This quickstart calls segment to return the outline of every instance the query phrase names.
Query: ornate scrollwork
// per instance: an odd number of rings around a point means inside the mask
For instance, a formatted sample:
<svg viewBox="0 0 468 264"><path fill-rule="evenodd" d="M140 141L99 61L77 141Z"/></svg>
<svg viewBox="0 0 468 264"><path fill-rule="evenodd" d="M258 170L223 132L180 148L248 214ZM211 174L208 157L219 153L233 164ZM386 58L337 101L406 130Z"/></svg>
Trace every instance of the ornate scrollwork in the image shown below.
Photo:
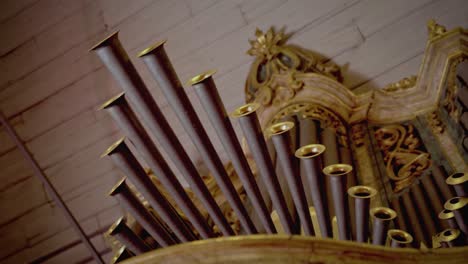
<svg viewBox="0 0 468 264"><path fill-rule="evenodd" d="M396 82L388 84L388 85L382 89L388 92L393 92L401 90L405 90L411 88L415 86L417 81L417 76L413 75L409 77L406 77Z"/></svg>
<svg viewBox="0 0 468 264"><path fill-rule="evenodd" d="M456 104L456 100L458 92L458 86L456 83L456 72L458 65L464 61L468 61L468 56L461 56L457 57L448 70L446 85L446 91L444 99L441 101L441 105L445 108L450 116L457 122L459 118L461 113Z"/></svg>
<svg viewBox="0 0 468 264"><path fill-rule="evenodd" d="M428 123L431 128L432 132L436 134L440 134L444 132L445 126L441 119L440 118L437 112L437 110L435 110L427 115L427 117Z"/></svg>
<svg viewBox="0 0 468 264"><path fill-rule="evenodd" d="M445 27L439 24L438 25L434 19L430 19L427 24L427 27L429 35L429 40L431 40L443 35L447 32Z"/></svg>
<svg viewBox="0 0 468 264"><path fill-rule="evenodd" d="M412 125L390 125L376 129L375 136L378 145L382 153L386 168L387 175L393 182L393 191L398 192L410 185L417 177L421 176L424 171L430 167L431 163L430 155L426 151L419 136Z"/></svg>
<svg viewBox="0 0 468 264"><path fill-rule="evenodd" d="M316 104L307 103L296 103L288 106L278 111L268 123L265 127L268 127L276 123L281 121L282 118L295 114L300 115L305 118L310 118L318 120L326 127L334 129L338 137L339 143L343 146L348 146L348 142L347 131L346 127L343 121L335 114L331 111L326 108Z"/></svg>
<svg viewBox="0 0 468 264"><path fill-rule="evenodd" d="M366 127L364 124L360 123L359 123L351 126L351 138L354 143L356 146L357 147L363 146L364 144L364 140L366 133Z"/></svg>
<svg viewBox="0 0 468 264"><path fill-rule="evenodd" d="M256 56L247 79L245 89L247 102L251 102L255 98L265 105L269 105L273 99L292 98L297 90L301 89L304 84L296 80L295 75L296 72L305 73L310 72L319 73L334 79L340 81L341 77L340 68L336 65L330 62L325 64L319 60L317 54L305 49L292 45L285 45L288 37L284 32L284 29L276 32L271 28L265 33L257 28L255 35L257 40L250 40L251 46L247 53L252 56ZM290 79L287 87L272 85L271 81L274 74L289 73Z"/></svg>

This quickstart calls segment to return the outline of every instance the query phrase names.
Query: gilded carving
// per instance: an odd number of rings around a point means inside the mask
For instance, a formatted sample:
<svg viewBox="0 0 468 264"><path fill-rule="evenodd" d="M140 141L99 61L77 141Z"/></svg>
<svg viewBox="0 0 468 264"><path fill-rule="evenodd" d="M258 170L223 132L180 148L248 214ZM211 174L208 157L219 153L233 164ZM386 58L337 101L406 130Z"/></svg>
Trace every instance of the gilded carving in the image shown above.
<svg viewBox="0 0 468 264"><path fill-rule="evenodd" d="M468 60L468 56L461 56L456 58L454 62L451 64L449 70L448 68L446 87L446 93L444 98L441 102L442 106L446 109L448 113L454 120L458 121L461 113L456 104L456 100L458 91L458 87L456 83L456 70L458 65L464 61Z"/></svg>
<svg viewBox="0 0 468 264"><path fill-rule="evenodd" d="M380 149L383 155L386 170L388 177L392 180L394 192L398 192L410 185L416 178L420 176L430 167L431 163L430 154L426 152L426 151L419 136L412 125L390 125L379 128L375 132L375 138Z"/></svg>
<svg viewBox="0 0 468 264"><path fill-rule="evenodd" d="M431 128L432 132L436 134L440 134L444 132L445 126L439 116L437 110L428 114L427 117L428 123Z"/></svg>
<svg viewBox="0 0 468 264"><path fill-rule="evenodd" d="M307 103L298 103L290 105L278 111L268 123L265 127L269 127L275 123L280 122L281 119L287 116L298 114L305 118L310 118L320 120L323 125L330 128L334 129L338 137L339 143L343 146L348 146L347 139L347 130L345 125L343 121L335 114L331 111L326 108L316 104Z"/></svg>
<svg viewBox="0 0 468 264"><path fill-rule="evenodd" d="M354 143L356 146L357 147L363 146L364 144L364 140L366 133L366 127L364 124L358 123L360 124L355 124L351 126L351 138Z"/></svg>
<svg viewBox="0 0 468 264"><path fill-rule="evenodd" d="M439 24L438 25L434 19L430 19L427 24L427 27L429 35L429 40L431 40L443 35L447 32L445 27Z"/></svg>
<svg viewBox="0 0 468 264"><path fill-rule="evenodd" d="M405 90L415 86L417 81L417 76L413 75L409 77L406 77L396 82L389 84L382 89L386 91L389 92L393 92L401 90Z"/></svg>
<svg viewBox="0 0 468 264"><path fill-rule="evenodd" d="M251 67L246 83L246 101L251 102L255 98L259 102L265 105L271 104L287 98L292 98L297 90L301 89L303 85L302 81L297 81L295 77L296 72L304 73L309 72L319 73L339 81L341 80L340 68L336 65L330 62L324 63L319 60L317 55L311 51L292 45L285 44L288 38L283 29L276 33L272 27L265 33L257 28L255 35L257 40L250 40L251 47L246 53L256 58ZM271 85L273 75L283 73L289 74L290 79L288 87Z"/></svg>

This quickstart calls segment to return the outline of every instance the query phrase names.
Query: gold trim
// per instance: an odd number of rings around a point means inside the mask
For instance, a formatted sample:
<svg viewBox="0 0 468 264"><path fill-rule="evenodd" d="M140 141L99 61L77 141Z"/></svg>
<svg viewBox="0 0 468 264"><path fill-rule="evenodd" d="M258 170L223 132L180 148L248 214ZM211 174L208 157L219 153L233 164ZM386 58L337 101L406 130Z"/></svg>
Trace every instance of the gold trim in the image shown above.
<svg viewBox="0 0 468 264"><path fill-rule="evenodd" d="M114 96L101 105L98 109L98 110L102 110L107 108L111 106L120 99L125 96L125 92L122 92Z"/></svg>
<svg viewBox="0 0 468 264"><path fill-rule="evenodd" d="M237 118L241 117L246 116L257 111L260 107L260 104L256 103L248 103L237 108L230 114L233 118Z"/></svg>
<svg viewBox="0 0 468 264"><path fill-rule="evenodd" d="M468 173L463 173L459 172L461 173L455 173L451 175L446 179L446 183L450 185L456 185L464 183L468 181Z"/></svg>
<svg viewBox="0 0 468 264"><path fill-rule="evenodd" d="M454 197L450 199L444 204L444 208L452 211L460 209L466 206L468 202L468 198L466 197Z"/></svg>
<svg viewBox="0 0 468 264"><path fill-rule="evenodd" d="M125 184L126 178L127 177L123 177L118 183L114 185L110 191L108 193L109 196L112 196L119 192L119 189Z"/></svg>
<svg viewBox="0 0 468 264"><path fill-rule="evenodd" d="M317 156L323 153L326 149L326 148L324 145L320 144L311 144L303 146L302 147L296 150L295 155L297 158L304 159L312 158Z"/></svg>
<svg viewBox="0 0 468 264"><path fill-rule="evenodd" d="M446 229L440 233L439 237L438 237L440 242L449 242L454 240L460 236L460 230L456 229Z"/></svg>
<svg viewBox="0 0 468 264"><path fill-rule="evenodd" d="M333 164L328 166L323 169L323 173L328 176L343 176L349 173L353 170L352 166L347 164Z"/></svg>
<svg viewBox="0 0 468 264"><path fill-rule="evenodd" d="M273 136L282 134L289 131L293 128L294 128L294 123L289 121L284 121L286 122L281 122L274 124L267 129L269 136Z"/></svg>
<svg viewBox="0 0 468 264"><path fill-rule="evenodd" d="M100 47L106 45L108 41L112 41L114 38L118 37L119 31L120 30L117 30L112 33L104 38L104 39L100 41L89 49L88 51L92 51L95 50Z"/></svg>
<svg viewBox="0 0 468 264"><path fill-rule="evenodd" d="M445 220L450 219L455 217L454 213L450 210L446 209L444 209L438 214L438 218L442 220Z"/></svg>
<svg viewBox="0 0 468 264"><path fill-rule="evenodd" d="M108 155L112 154L113 151L123 143L126 137L125 136L119 139L110 146L108 147L104 153L102 153L100 157L102 158Z"/></svg>
<svg viewBox="0 0 468 264"><path fill-rule="evenodd" d="M137 58L138 57L140 58L149 54L153 51L164 45L167 41L168 40L161 40L150 46L146 48L137 54Z"/></svg>
<svg viewBox="0 0 468 264"><path fill-rule="evenodd" d="M107 231L109 235L114 235L114 233L121 225L125 223L125 219L124 216L122 216L116 220Z"/></svg>
<svg viewBox="0 0 468 264"><path fill-rule="evenodd" d="M205 72L204 72L189 79L186 83L186 85L194 86L196 84L200 83L209 78L213 76L216 72L216 70L209 70Z"/></svg>
<svg viewBox="0 0 468 264"><path fill-rule="evenodd" d="M413 237L408 233L402 230L396 229L390 229L389 231L388 229L387 235L389 239L398 241L398 243L403 244L408 244L413 242Z"/></svg>
<svg viewBox="0 0 468 264"><path fill-rule="evenodd" d="M377 190L373 188L368 186L358 185L359 186L354 186L349 188L347 191L348 195L349 195L354 198L370 198L374 197L377 193Z"/></svg>
<svg viewBox="0 0 468 264"><path fill-rule="evenodd" d="M392 220L396 218L397 217L397 213L393 209L386 207L375 207L370 210L370 215L376 218L378 218L384 220ZM387 216L389 217L382 217L377 215L382 214Z"/></svg>

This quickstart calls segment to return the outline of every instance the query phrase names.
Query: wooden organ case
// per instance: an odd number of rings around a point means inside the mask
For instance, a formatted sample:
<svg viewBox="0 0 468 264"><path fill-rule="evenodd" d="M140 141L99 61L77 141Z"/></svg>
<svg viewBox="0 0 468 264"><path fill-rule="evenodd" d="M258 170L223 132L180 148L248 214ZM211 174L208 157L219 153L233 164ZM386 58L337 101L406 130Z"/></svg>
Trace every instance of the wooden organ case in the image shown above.
<svg viewBox="0 0 468 264"><path fill-rule="evenodd" d="M126 137L113 144L102 156L109 156L128 178L119 182L110 192L120 203L127 213L114 224L105 236L115 253L113 262L140 263L390 263L436 263L442 261L449 263L462 263L468 256L467 244L468 180L468 31L460 27L449 31L431 19L428 24L429 35L423 60L418 75L410 76L381 89L355 94L342 84L339 66L329 61L325 62L309 50L286 43L287 35L282 31L257 31L248 54L255 57L245 84L246 104L231 113L226 112L209 71L189 80L188 85L192 85L232 161L227 164L221 163L164 50L163 41L139 53L203 158L210 172L209 176L200 176L126 54L115 33L92 48L117 80L124 92L108 101L102 106L115 120ZM245 137L239 142L229 119L238 119ZM151 169L143 169L127 144L133 144ZM170 157L162 156L149 134L153 134ZM177 172L188 181L190 188L183 188L176 176ZM164 159L172 159L179 171L172 171Z"/></svg>

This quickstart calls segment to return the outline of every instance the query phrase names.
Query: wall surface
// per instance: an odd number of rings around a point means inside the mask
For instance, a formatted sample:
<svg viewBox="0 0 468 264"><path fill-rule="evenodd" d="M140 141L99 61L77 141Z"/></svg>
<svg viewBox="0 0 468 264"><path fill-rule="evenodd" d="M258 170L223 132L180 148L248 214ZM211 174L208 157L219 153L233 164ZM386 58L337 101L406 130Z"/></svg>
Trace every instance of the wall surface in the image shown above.
<svg viewBox="0 0 468 264"><path fill-rule="evenodd" d="M231 110L244 102L243 86L252 58L245 54L249 47L248 39L252 39L256 28L285 27L287 32L294 33L290 42L312 49L331 59L343 67L345 83L350 89L361 91L380 88L389 83L418 72L427 37L426 23L431 17L449 29L458 26L468 27L468 9L466 0L392 0L304 0L300 1L274 0L136 0L1 0L0 8L0 109L8 118L64 200L106 260L111 256L101 235L116 218L122 214L115 200L104 195L121 175L108 159L98 157L120 134L108 115L95 109L106 100L121 90L94 54L86 52L92 45L108 34L118 29L122 42L178 136L195 162L199 163L199 156L147 70L136 57L136 53L156 41L168 38L166 49L182 81L207 69L218 69L215 79L226 107ZM3 129L0 128L0 263L20 263L34 261L52 263L92 262L90 256L58 208L46 192ZM225 155L193 90L187 88L190 97L214 141L218 151L226 162Z"/></svg>

